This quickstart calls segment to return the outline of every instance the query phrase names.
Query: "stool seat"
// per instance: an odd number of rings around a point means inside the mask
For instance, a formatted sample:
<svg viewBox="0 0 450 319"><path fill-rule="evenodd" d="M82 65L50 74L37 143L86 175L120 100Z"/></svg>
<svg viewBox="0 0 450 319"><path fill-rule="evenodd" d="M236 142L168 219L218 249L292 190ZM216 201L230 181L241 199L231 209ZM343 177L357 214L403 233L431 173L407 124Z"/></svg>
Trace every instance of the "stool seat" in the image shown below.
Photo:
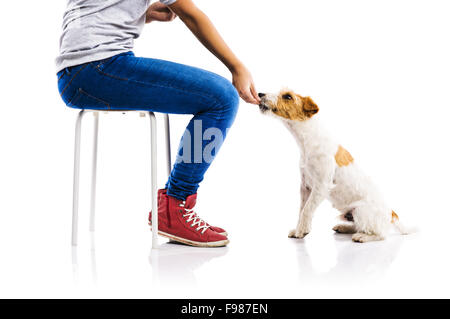
<svg viewBox="0 0 450 319"><path fill-rule="evenodd" d="M151 147L151 187L152 209L152 249L158 248L158 222L157 199L157 125L155 113L148 111L126 110L106 110L84 109L79 112L76 122L75 133L74 168L73 191L72 224L72 245L75 246L78 244L78 219L79 197L80 171L81 132L83 118L86 113L93 113L94 117L93 151L92 156L91 191L90 214L90 231L95 232L95 217L96 195L97 167L98 139L100 113L107 113L111 112L118 113L139 113L141 117L149 116L150 120L150 125L151 137L150 141ZM166 151L167 161L167 172L170 176L171 168L170 119L168 114L164 114Z"/></svg>

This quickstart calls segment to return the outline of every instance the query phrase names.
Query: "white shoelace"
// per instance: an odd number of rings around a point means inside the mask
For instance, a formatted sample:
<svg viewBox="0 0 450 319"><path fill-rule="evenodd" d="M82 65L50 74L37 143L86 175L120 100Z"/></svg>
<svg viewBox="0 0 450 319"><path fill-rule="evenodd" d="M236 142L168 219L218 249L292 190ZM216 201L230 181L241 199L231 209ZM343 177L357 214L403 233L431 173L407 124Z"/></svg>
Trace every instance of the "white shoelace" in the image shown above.
<svg viewBox="0 0 450 319"><path fill-rule="evenodd" d="M202 235L210 226L195 213L194 209L190 209L184 208L185 204L185 200L181 205L179 206L183 208L186 213L182 215L184 216L182 217L187 217L186 221L189 223L192 221L192 223L191 227L199 226L195 229L198 231L202 230Z"/></svg>

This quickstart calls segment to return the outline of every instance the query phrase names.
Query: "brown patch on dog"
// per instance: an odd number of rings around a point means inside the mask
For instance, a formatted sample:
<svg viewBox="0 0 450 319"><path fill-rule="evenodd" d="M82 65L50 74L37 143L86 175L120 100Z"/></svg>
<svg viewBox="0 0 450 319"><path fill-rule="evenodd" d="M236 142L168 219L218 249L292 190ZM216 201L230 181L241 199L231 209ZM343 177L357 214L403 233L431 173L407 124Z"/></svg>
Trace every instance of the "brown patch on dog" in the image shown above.
<svg viewBox="0 0 450 319"><path fill-rule="evenodd" d="M391 223L393 223L399 220L399 217L393 210L391 214L392 215L391 219Z"/></svg>
<svg viewBox="0 0 450 319"><path fill-rule="evenodd" d="M319 109L316 103L309 97L303 97L290 91L285 91L280 93L277 100L276 105L268 105L271 109L274 114L289 120L295 120L304 121L310 118L317 113L318 113Z"/></svg>
<svg viewBox="0 0 450 319"><path fill-rule="evenodd" d="M344 148L343 147L339 145L339 147L337 152L335 155L335 160L338 166L341 167L347 166L354 162L354 160L350 153Z"/></svg>

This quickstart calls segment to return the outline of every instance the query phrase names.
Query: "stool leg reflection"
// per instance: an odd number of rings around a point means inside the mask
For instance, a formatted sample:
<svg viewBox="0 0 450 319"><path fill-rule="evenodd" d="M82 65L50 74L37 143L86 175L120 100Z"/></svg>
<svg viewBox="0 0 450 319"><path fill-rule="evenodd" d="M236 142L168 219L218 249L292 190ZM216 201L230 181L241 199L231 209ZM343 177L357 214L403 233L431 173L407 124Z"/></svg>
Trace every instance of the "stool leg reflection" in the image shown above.
<svg viewBox="0 0 450 319"><path fill-rule="evenodd" d="M96 248L95 233L91 231L90 238L90 249L89 253L90 265L90 273L93 283L95 284L97 283L98 275L97 269ZM77 284L80 280L80 270L79 263L78 246L72 246L71 249L72 265L73 281Z"/></svg>
<svg viewBox="0 0 450 319"><path fill-rule="evenodd" d="M71 247L72 266L73 281L76 282L80 281L79 280L79 276L78 261L78 254L76 245Z"/></svg>
<svg viewBox="0 0 450 319"><path fill-rule="evenodd" d="M92 279L94 283L97 283L98 274L97 273L97 267L96 250L95 233L93 232L91 232L90 237L90 257L91 269L91 273Z"/></svg>

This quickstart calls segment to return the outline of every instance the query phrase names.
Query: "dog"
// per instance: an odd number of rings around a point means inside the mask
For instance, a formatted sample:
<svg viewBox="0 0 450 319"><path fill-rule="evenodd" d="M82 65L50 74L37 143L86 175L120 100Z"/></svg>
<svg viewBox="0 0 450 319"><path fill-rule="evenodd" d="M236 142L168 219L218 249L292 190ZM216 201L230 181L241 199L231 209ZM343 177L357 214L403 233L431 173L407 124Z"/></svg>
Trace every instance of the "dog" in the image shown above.
<svg viewBox="0 0 450 319"><path fill-rule="evenodd" d="M320 204L326 199L341 213L340 217L345 223L338 224L332 229L338 233L352 234L352 241L363 243L385 239L392 225L402 234L407 234L411 232L400 223L398 215L386 204L379 191L371 180L356 164L351 154L342 146L335 142L320 125L318 117L319 107L310 97L304 97L289 90L283 90L278 94L258 93L261 100L259 107L260 111L264 114L273 116L281 120L294 137L300 149L301 155L301 205L297 227L289 233L289 238L304 238L311 230L313 214Z"/></svg>

